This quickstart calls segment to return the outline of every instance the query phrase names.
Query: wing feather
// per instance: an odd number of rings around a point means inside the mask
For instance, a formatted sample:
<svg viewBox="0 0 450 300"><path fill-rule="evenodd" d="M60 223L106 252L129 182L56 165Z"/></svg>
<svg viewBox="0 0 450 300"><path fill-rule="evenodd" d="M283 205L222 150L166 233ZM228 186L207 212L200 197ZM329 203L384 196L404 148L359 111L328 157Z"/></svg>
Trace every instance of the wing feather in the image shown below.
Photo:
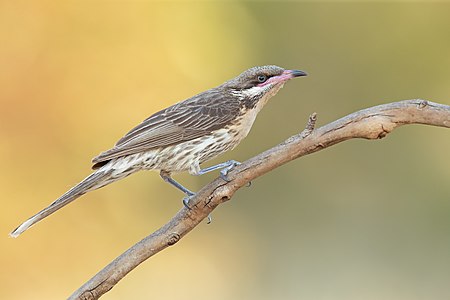
<svg viewBox="0 0 450 300"><path fill-rule="evenodd" d="M113 148L102 153L92 160L94 164L93 168L100 167L112 159L149 150L153 148L162 147L188 141L209 134L213 131L223 127L238 116L240 109L240 101L228 93L222 90L209 90L158 112L146 119L120 139Z"/></svg>

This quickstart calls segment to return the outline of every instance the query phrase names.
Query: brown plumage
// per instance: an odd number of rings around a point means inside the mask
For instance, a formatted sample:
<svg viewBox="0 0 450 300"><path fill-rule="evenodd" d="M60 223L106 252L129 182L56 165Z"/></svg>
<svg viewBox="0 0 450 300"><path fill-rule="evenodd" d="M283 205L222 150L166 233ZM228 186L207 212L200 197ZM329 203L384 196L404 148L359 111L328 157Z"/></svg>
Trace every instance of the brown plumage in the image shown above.
<svg viewBox="0 0 450 300"><path fill-rule="evenodd" d="M86 193L118 180L140 170L160 169L160 174L163 179L190 196L194 194L170 177L171 173L185 171L195 175L200 175L216 169L223 168L222 176L237 162L231 161L201 170L200 164L234 148L248 133L258 113L272 96L273 96L283 87L284 83L292 78L307 75L303 71L288 70L275 66L264 66L250 69L217 87L204 92L176 104L154 114L133 129L117 142L113 148L102 153L93 159L93 166L94 172L47 207L26 221L13 231L10 235L16 237L34 224Z"/></svg>
<svg viewBox="0 0 450 300"><path fill-rule="evenodd" d="M158 112L145 120L119 140L113 148L102 153L93 159L94 170L107 163L112 159L127 155L138 153L151 149L169 146L200 138L225 126L231 122L240 114L241 106L240 101L234 97L229 97L228 91L222 88L216 88L197 95L184 101Z"/></svg>

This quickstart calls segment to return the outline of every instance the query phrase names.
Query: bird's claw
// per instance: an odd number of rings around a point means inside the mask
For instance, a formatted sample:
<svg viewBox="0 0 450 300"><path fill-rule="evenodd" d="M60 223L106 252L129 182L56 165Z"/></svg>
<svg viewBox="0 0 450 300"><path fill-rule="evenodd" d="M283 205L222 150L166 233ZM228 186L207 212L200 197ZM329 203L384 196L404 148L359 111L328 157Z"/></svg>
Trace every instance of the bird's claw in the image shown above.
<svg viewBox="0 0 450 300"><path fill-rule="evenodd" d="M194 195L190 195L183 198L183 202L184 208L185 206L188 210L192 210L193 209L189 206L189 202L191 198ZM211 224L212 222L212 218L211 214L208 214L207 219L207 224Z"/></svg>
<svg viewBox="0 0 450 300"><path fill-rule="evenodd" d="M224 181L228 182L232 181L227 177L228 172L230 171L236 166L240 165L241 163L237 161L231 160L229 163L229 165L223 168L220 172L220 176Z"/></svg>
<svg viewBox="0 0 450 300"><path fill-rule="evenodd" d="M192 210L193 209L189 206L189 202L191 198L194 195L190 195L183 198L183 202L184 208L185 206L188 210ZM207 218L207 222L205 223L210 224L212 223L212 218L211 214L208 214Z"/></svg>
<svg viewBox="0 0 450 300"><path fill-rule="evenodd" d="M227 175L221 172L220 171L220 176L224 181L228 182L232 181L227 177Z"/></svg>
<svg viewBox="0 0 450 300"><path fill-rule="evenodd" d="M184 197L182 201L184 206L185 207L189 210L193 209L189 206L189 203L191 199L195 194L191 194L193 195L188 195L185 197Z"/></svg>

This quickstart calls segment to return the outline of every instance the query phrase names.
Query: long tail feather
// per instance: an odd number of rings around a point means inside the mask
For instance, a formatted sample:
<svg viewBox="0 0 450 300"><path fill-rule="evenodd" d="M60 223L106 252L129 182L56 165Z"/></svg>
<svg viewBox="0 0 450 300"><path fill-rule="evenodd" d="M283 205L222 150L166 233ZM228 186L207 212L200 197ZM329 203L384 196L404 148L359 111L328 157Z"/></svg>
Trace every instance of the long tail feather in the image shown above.
<svg viewBox="0 0 450 300"><path fill-rule="evenodd" d="M84 194L90 191L97 189L106 185L116 180L107 180L111 178L111 174L110 170L101 170L101 169L91 174L52 203L47 207L42 210L24 222L13 231L10 234L10 236L15 238L25 231L33 225L43 219L65 206Z"/></svg>

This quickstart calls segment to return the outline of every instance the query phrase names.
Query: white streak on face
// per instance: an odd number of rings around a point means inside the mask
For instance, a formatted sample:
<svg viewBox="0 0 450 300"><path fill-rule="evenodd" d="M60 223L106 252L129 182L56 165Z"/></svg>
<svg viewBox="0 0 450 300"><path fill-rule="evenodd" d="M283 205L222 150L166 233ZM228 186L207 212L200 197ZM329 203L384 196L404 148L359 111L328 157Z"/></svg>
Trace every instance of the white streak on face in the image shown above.
<svg viewBox="0 0 450 300"><path fill-rule="evenodd" d="M256 106L256 109L258 113L264 106L270 98L277 94L278 91L284 86L284 82L276 84L270 84L262 86L256 86L246 90L242 91L242 93L246 96L244 97L256 98L260 98Z"/></svg>
<svg viewBox="0 0 450 300"><path fill-rule="evenodd" d="M243 97L250 98L258 98L271 86L256 86L242 91L243 95L246 95Z"/></svg>

